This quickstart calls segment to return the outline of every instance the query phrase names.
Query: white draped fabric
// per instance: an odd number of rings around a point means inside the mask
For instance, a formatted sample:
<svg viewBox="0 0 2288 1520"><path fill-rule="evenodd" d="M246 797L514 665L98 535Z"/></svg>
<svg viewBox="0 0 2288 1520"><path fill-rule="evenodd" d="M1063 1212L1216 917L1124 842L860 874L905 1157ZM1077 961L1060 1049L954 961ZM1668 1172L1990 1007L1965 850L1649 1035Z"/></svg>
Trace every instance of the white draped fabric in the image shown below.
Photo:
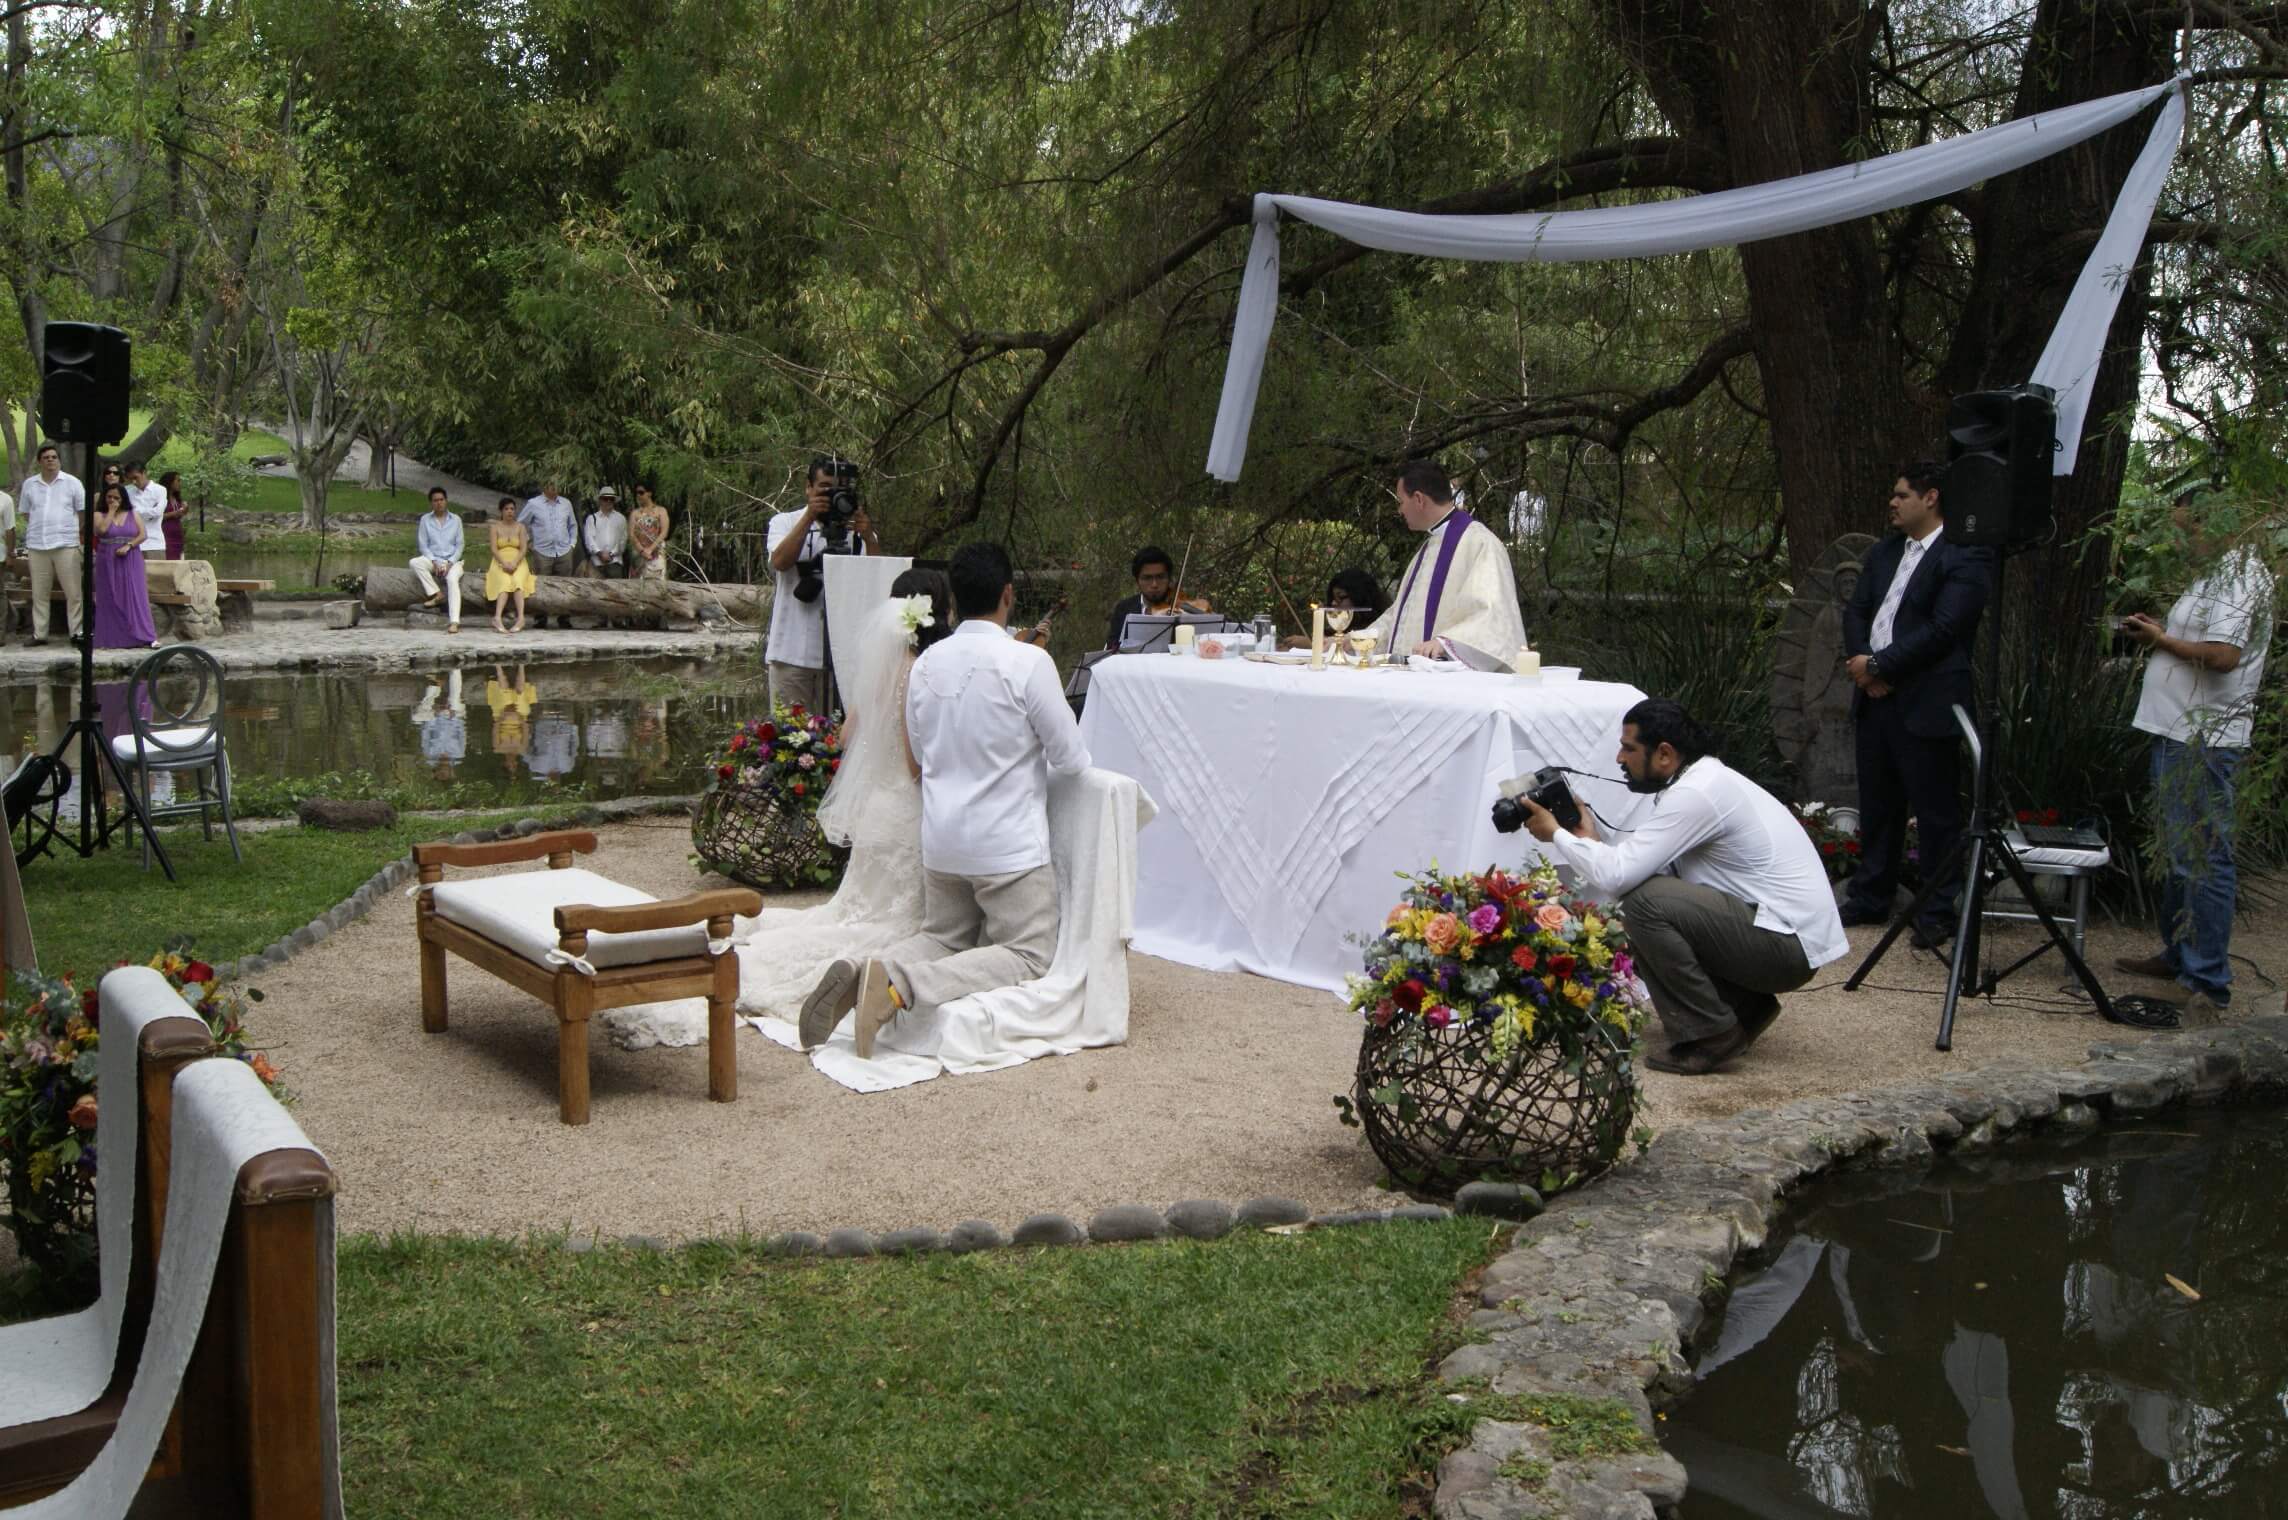
<svg viewBox="0 0 2288 1520"><path fill-rule="evenodd" d="M867 620L890 595L891 584L914 563L910 557L862 555L827 555L822 569L829 650L835 668L836 680L846 707L853 694L864 690L866 652L862 635Z"/></svg>
<svg viewBox="0 0 2288 1520"><path fill-rule="evenodd" d="M1178 826L1163 822L1140 843L1136 950L1213 971L1242 970L1333 991L1361 964L1354 936L1376 931L1399 896L1398 871L1516 868L1539 854L1529 836L1496 834L1488 817L1499 782L1544 764L1561 764L1615 778L1621 716L1643 694L1628 685L1598 682L1536 684L1472 671L1308 670L1238 661L1130 654L1097 664L1082 730L1096 763L1138 778ZM1643 801L1619 787L1582 783L1582 793L1615 825L1628 826Z"/></svg>
<svg viewBox="0 0 2288 1520"><path fill-rule="evenodd" d="M2184 104L2179 80L2018 119L1964 136L1784 180L1669 201L1573 212L1458 215L1414 213L1294 195L1260 194L1208 468L1214 478L1233 482L1240 474L1278 298L1279 260L1277 217L1281 210L1373 249L1438 257L1511 262L1566 262L1680 253L1789 235L1945 195L2062 151L2128 119L2165 94L2170 97L2031 379L2058 391L2060 449L2055 473L2072 472L2089 387L2122 286L2121 274L2135 259L2182 129Z"/></svg>
<svg viewBox="0 0 2288 1520"><path fill-rule="evenodd" d="M1035 980L972 995L926 1012L906 1013L880 1032L871 1061L858 1058L847 1021L811 1057L816 1070L855 1091L872 1092L908 1086L946 1074L963 1075L1000 1070L1029 1060L1126 1042L1129 1008L1127 955L1135 908L1138 832L1157 812L1153 800L1134 779L1098 769L1050 778L1048 812L1060 917L1056 950L1047 972ZM797 1029L783 1020L756 1020L757 1028L778 1043L798 1048Z"/></svg>

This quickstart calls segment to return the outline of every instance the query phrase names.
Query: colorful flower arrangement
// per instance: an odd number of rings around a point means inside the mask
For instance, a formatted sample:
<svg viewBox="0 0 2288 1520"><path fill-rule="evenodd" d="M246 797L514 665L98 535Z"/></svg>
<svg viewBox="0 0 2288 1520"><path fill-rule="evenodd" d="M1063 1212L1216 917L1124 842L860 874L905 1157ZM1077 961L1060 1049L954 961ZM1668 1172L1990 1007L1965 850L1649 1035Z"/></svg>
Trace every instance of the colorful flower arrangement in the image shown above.
<svg viewBox="0 0 2288 1520"><path fill-rule="evenodd" d="M96 988L77 989L69 978L14 972L0 1001L0 1165L7 1173L11 1229L26 1260L67 1278L90 1270L94 1252L94 1187L99 1159L95 1139L100 1100L97 1091L100 1009ZM211 966L170 948L144 963L163 974L191 1010L206 1022L220 1054L246 1061L277 1097L287 1097L278 1072L266 1055L251 1046L245 1025L247 1001L260 995L222 987Z"/></svg>
<svg viewBox="0 0 2288 1520"><path fill-rule="evenodd" d="M1861 859L1862 844L1855 830L1847 830L1836 823L1832 811L1818 804L1805 804L1797 807L1797 814L1818 852L1828 878L1832 881L1845 881L1857 872Z"/></svg>
<svg viewBox="0 0 2288 1520"><path fill-rule="evenodd" d="M1413 874L1403 900L1390 912L1382 933L1364 942L1364 974L1350 977L1348 1003L1372 1027L1434 1038L1450 1030L1483 1032L1493 1058L1504 1061L1523 1048L1555 1043L1571 1050L1588 1037L1631 1045L1649 1006L1649 996L1635 972L1624 928L1611 907L1568 896L1554 869L1544 867L1521 877L1494 870L1478 875Z"/></svg>
<svg viewBox="0 0 2288 1520"><path fill-rule="evenodd" d="M751 720L736 727L713 759L708 792L735 788L759 792L788 812L812 817L842 760L841 724L837 718L807 712L801 704L775 706L770 718Z"/></svg>

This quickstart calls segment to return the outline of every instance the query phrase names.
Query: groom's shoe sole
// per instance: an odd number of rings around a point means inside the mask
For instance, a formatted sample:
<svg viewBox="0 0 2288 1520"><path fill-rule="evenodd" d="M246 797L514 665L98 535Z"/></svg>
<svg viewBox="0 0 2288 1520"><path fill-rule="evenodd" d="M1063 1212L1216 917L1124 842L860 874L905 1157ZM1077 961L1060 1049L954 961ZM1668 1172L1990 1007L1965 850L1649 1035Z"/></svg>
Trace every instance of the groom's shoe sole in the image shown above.
<svg viewBox="0 0 2288 1520"><path fill-rule="evenodd" d="M853 1027L858 1058L871 1060L876 1034L895 1019L898 1010L891 998L891 983L887 969L881 962L870 960L864 966L853 1016Z"/></svg>
<svg viewBox="0 0 2288 1520"><path fill-rule="evenodd" d="M861 966L848 960L836 960L829 963L818 984L804 1001L799 1018L799 1037L802 1048L808 1050L825 1043L840 1022L857 1004Z"/></svg>

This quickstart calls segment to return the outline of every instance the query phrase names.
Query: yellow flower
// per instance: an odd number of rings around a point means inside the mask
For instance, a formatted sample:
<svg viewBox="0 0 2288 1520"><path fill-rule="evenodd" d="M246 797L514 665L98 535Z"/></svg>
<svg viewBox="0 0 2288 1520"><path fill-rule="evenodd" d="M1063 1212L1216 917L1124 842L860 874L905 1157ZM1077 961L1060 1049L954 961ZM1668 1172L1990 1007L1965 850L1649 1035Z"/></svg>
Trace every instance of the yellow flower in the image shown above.
<svg viewBox="0 0 2288 1520"><path fill-rule="evenodd" d="M1586 1009L1593 1000L1593 994L1587 986L1578 982L1568 982L1563 989L1562 996L1576 1007Z"/></svg>
<svg viewBox="0 0 2288 1520"><path fill-rule="evenodd" d="M1609 968L1613 960L1613 952L1609 947L1601 943L1592 943L1585 948L1585 957L1592 967L1601 971Z"/></svg>

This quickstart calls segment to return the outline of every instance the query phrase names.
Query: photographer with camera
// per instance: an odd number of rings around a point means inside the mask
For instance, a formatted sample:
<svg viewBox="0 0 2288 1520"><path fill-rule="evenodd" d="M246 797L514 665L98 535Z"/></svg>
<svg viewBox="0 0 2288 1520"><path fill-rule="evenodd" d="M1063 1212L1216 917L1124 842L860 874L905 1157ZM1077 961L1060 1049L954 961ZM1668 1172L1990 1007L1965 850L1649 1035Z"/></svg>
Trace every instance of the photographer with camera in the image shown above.
<svg viewBox="0 0 2288 1520"><path fill-rule="evenodd" d="M1569 833L1536 788L1517 797L1526 827L1556 864L1572 868L1583 893L1618 902L1636 961L1672 1044L1645 1060L1655 1070L1684 1075L1704 1075L1746 1050L1779 1013L1778 994L1802 988L1818 968L1843 956L1850 949L1828 878L1808 833L1786 804L1721 762L1706 731L1672 700L1639 701L1624 714L1619 760L1629 790L1655 797L1647 823L1618 842L1602 841L1586 812Z"/></svg>
<svg viewBox="0 0 2288 1520"><path fill-rule="evenodd" d="M814 457L809 467L804 508L774 514L767 531L769 558L776 585L765 653L772 704L799 704L814 713L827 711L827 653L823 561L828 554L880 554L881 548L858 492L858 468L853 462L831 455Z"/></svg>

